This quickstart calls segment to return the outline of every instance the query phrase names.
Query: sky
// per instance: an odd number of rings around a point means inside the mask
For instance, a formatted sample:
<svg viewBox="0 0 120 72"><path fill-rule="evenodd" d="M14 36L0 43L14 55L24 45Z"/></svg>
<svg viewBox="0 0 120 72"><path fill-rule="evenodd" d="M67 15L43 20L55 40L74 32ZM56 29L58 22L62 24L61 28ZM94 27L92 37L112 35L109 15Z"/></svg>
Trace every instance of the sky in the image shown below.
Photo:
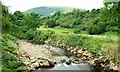
<svg viewBox="0 0 120 72"><path fill-rule="evenodd" d="M9 7L10 12L15 12L17 10L22 11L22 12L27 10L31 8L45 6L61 6L72 7L85 9L90 10L94 8L97 8L95 9L100 8L104 6L103 4L103 0L1 0L4 5L9 6Z"/></svg>

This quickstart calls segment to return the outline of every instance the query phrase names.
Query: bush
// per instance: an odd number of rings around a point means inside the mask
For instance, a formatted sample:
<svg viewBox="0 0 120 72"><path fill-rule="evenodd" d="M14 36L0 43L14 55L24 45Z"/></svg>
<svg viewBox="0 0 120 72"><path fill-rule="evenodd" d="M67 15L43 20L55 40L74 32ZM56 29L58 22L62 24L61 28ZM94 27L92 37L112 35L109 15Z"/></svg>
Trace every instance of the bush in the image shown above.
<svg viewBox="0 0 120 72"><path fill-rule="evenodd" d="M17 68L24 66L23 62L22 61L18 61L13 55L3 52L2 59L2 64L3 70L17 70Z"/></svg>
<svg viewBox="0 0 120 72"><path fill-rule="evenodd" d="M98 27L100 26L93 25L89 25L87 29L88 33L92 35L96 34L100 34L101 32L100 28Z"/></svg>
<svg viewBox="0 0 120 72"><path fill-rule="evenodd" d="M55 32L51 31L47 30L49 31L43 30L39 31L35 34L37 35L32 39L37 43L40 44L44 44L46 40L48 40L49 37L50 39L50 36Z"/></svg>

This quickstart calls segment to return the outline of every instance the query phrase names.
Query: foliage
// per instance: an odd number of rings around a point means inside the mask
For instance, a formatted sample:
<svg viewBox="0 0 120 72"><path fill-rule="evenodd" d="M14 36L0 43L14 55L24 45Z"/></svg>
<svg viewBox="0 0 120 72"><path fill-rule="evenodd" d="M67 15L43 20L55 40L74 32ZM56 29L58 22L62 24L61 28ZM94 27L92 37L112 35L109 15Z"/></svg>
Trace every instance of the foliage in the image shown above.
<svg viewBox="0 0 120 72"><path fill-rule="evenodd" d="M44 24L48 27L52 27L50 28L57 26L57 24L55 20L49 20Z"/></svg>
<svg viewBox="0 0 120 72"><path fill-rule="evenodd" d="M16 53L17 53L16 50L18 49L18 45L17 38L12 36L8 34L3 34L1 35L0 36L0 40L2 43L1 42L2 52L2 57L0 58L2 61L2 70L4 71L9 70L7 71L12 70L10 71L16 70L20 67L22 67L24 65L22 61L18 61L14 55L13 54ZM10 53L14 53L12 54Z"/></svg>
<svg viewBox="0 0 120 72"><path fill-rule="evenodd" d="M0 5L2 8L2 17L1 15L2 23L2 33L6 33L10 32L11 26L11 24L9 20L10 20L10 19L7 6L3 5L0 0Z"/></svg>
<svg viewBox="0 0 120 72"><path fill-rule="evenodd" d="M8 50L13 52L17 50L15 49L18 49L18 45L17 38L14 37L8 34L2 34L4 35L0 35L0 41L3 43L1 43L3 51L4 50Z"/></svg>

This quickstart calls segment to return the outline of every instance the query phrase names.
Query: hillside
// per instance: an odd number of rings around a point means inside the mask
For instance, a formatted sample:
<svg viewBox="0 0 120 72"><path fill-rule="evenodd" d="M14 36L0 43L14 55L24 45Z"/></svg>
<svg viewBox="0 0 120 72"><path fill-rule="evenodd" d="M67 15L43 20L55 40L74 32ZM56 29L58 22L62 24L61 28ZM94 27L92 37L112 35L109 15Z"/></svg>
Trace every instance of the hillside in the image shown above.
<svg viewBox="0 0 120 72"><path fill-rule="evenodd" d="M52 6L46 7L48 6L45 6L41 7L37 7L26 10L25 13L32 13L32 12L42 15L46 15L44 16L49 15L50 15L56 12L57 11L65 12L69 12L73 10L75 8L69 7L64 7Z"/></svg>

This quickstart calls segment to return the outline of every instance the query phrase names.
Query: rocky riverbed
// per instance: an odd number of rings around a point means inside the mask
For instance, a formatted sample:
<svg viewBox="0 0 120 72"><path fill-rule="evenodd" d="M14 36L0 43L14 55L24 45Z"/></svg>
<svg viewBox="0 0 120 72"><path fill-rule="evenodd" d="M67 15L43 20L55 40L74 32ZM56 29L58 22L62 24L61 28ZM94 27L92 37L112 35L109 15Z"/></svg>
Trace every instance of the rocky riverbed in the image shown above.
<svg viewBox="0 0 120 72"><path fill-rule="evenodd" d="M95 55L90 52L85 48L80 48L64 45L66 44L61 44L57 43L52 46L50 44L46 45L38 45L30 43L24 40L20 40L19 43L19 49L20 59L24 61L24 63L27 67L26 69L30 71L33 70L90 70L88 71L93 70L98 70L102 72L118 72L118 68L116 63L111 60L108 59L103 56L96 57Z"/></svg>
<svg viewBox="0 0 120 72"><path fill-rule="evenodd" d="M68 52L78 58L90 64L95 70L99 70L101 72L118 72L118 63L114 62L113 60L109 59L102 55L97 56L94 54L88 51L87 48L82 48L76 47L68 46L63 43L64 44L55 43L57 44L53 44L54 47L58 47L63 49L67 52Z"/></svg>

